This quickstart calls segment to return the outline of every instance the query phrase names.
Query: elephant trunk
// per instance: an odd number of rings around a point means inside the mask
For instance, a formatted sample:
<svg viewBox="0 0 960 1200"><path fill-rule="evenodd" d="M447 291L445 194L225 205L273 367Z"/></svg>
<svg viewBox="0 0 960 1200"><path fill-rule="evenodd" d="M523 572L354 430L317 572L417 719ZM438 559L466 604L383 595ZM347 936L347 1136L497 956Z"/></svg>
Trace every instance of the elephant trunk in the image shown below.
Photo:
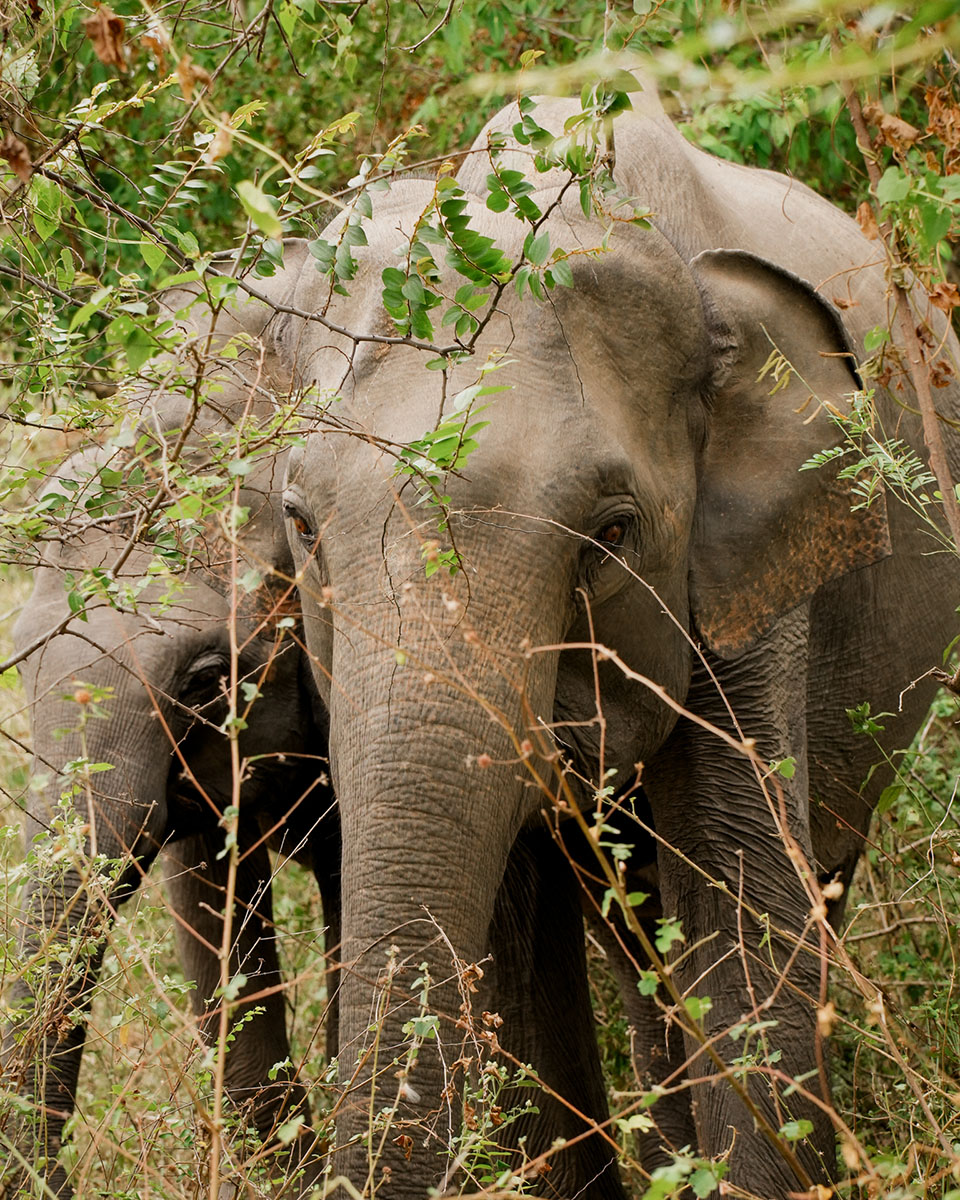
<svg viewBox="0 0 960 1200"><path fill-rule="evenodd" d="M454 1171L444 1153L461 1133L462 1058L477 1058L476 1040L492 1039L480 1020L474 1030L468 1018L474 967L487 953L489 928L508 855L521 827L540 803L517 748L524 735L520 691L501 662L468 672L471 650L458 636L445 683L422 670L423 656L398 667L392 651L370 650L357 674L335 673L338 683L331 705L331 759L342 817L343 959L340 1018L341 1101L335 1173L385 1197L424 1196L426 1188ZM552 694L553 667L544 655L522 691L534 714Z"/></svg>

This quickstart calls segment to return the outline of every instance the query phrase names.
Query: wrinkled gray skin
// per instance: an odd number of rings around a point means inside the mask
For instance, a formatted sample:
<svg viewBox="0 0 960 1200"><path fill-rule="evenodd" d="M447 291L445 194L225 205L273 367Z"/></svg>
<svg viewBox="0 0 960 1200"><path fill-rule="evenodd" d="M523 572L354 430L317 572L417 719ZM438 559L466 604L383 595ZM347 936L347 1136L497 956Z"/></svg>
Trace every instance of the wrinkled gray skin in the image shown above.
<svg viewBox="0 0 960 1200"><path fill-rule="evenodd" d="M34 652L21 667L31 717L37 770L50 778L45 790L28 798L27 841L45 832L66 780L58 771L84 751L91 762L115 763L115 770L91 776L96 851L127 862L114 887L85 886L78 863L46 885L38 874L23 899L22 949L49 955L48 938L62 943L85 927L94 938L136 888L161 848L185 975L198 983L192 997L206 1035L215 1036L218 1018L212 998L220 982L219 948L227 873L219 817L234 799L230 744L219 728L228 714L222 688L230 673L231 592L230 544L210 526L194 546L194 561L174 604L152 616L151 605L164 589L152 586L141 596L139 611L118 611L100 600L89 607L88 617ZM320 884L331 947L337 942L339 835L329 787L319 781L324 737L301 650L276 622L297 608L289 583L292 565L278 505L285 455L263 456L238 495L251 517L241 531L238 576L254 566L267 582L242 603L237 621L238 678L258 682L264 696L252 705L239 741L240 761L262 757L244 770L238 840L242 857L237 877L231 976L242 970L248 978L232 1023L252 1004L265 1009L238 1031L226 1062L226 1088L235 1102L252 1106L252 1122L265 1138L299 1106L309 1116L303 1087L283 1070L272 1083L267 1072L290 1055L271 908L269 843L311 866ZM62 1196L70 1193L63 1168L55 1164L64 1120L72 1112L86 1024L66 1020L67 1014L88 1004L103 954L103 943L65 982L48 970L36 983L38 1003L63 989L55 1011L45 1002L43 1031L30 1022L5 1031L4 1080L43 1107L36 1143L22 1130L17 1148L30 1164L48 1156L47 1183ZM271 410L264 388L285 385L275 359L261 357L269 310L253 302L219 317L212 349L243 329L255 340L238 361L221 368L187 449L201 462L199 429L228 431L250 406L253 420ZM73 537L48 551L16 630L17 645L26 647L67 615L65 572L115 564L127 541L129 527L117 521L78 531L85 514L80 508ZM186 413L183 399L169 390L133 406L140 430L179 431ZM88 719L85 748L77 732L57 738L55 730L77 730L81 708L70 698L79 683L114 690L102 704L110 719ZM70 459L60 476L84 479L97 465L117 465L106 450L92 450ZM116 576L135 581L151 559L137 548ZM11 1005L30 1001L31 994L24 979L12 988ZM191 331L206 333L210 313L194 308ZM288 273L302 262L303 244L292 243L287 252ZM257 284L268 292L289 286L282 275ZM172 311L188 300L183 294L166 298ZM85 795L77 807L91 820Z"/></svg>
<svg viewBox="0 0 960 1200"><path fill-rule="evenodd" d="M625 786L643 761L644 804L657 841L622 820L621 836L636 844L630 870L653 896L641 914L649 929L659 912L682 919L686 954L674 975L681 990L714 1000L704 1027L727 1062L744 1049L721 1033L770 997L768 1046L782 1052L775 1077L751 1076L749 1097L775 1129L790 1117L810 1119L815 1132L796 1149L800 1175L760 1131L729 1084L693 1086L651 1109L660 1126L641 1149L651 1167L671 1144L729 1156L729 1181L760 1196L780 1198L832 1173L835 1142L818 1079L815 1009L822 988L818 930L807 928L812 901L747 759L608 662L576 650L524 654L524 648L597 640L704 720L733 731L725 700L764 761L794 756L798 767L782 791L789 833L821 879L849 880L883 778L871 740L853 735L843 709L867 700L875 711L901 712L879 737L886 750L908 743L931 697L927 686L899 692L936 663L955 630L956 569L893 498L857 514L830 470L798 472L805 459L841 438L809 392L843 409L857 379L846 350L888 315L879 244L865 241L852 221L797 182L716 160L690 147L647 95L615 125L616 180L655 211L654 230L618 226L607 255L572 259L577 285L537 304L506 291L480 348L504 347L514 362L495 378L515 385L489 402L478 447L461 475L446 480L462 573L424 578L422 542L436 537L436 515L395 472L389 445L420 437L477 376L477 365L458 369L446 388L415 349L342 341L314 322L285 321L278 348L302 377L340 392L336 429L315 432L291 466L285 496L302 585L307 635L329 721L329 755L342 820L343 948L339 1060L344 1081L369 1079L371 1028L390 946L398 948L390 1005L379 1030L379 1063L402 1051L417 1004L396 1002L427 961L443 1047L428 1039L404 1090L390 1065L378 1081L377 1108L397 1101L399 1117L425 1120L438 1139L414 1131L409 1159L389 1139L374 1167L360 1143L342 1150L335 1163L359 1188L389 1165L383 1198L421 1197L439 1175L437 1148L460 1120L443 1072L460 1052L450 948L467 964L493 950L503 1042L589 1117L603 1118L584 976L577 884L543 828L544 795L534 787L504 726L535 741L532 765L552 780L541 721L595 779L601 753L595 687L605 716L603 765ZM379 201L349 299L329 298L328 282L306 268L292 301L357 331L392 332L380 306L381 275L433 194L431 184L409 183ZM619 961L645 1077L677 1082L685 1058L695 1080L717 1068L638 995L621 951ZM556 1157L542 1194L620 1196L608 1148L595 1136ZM552 246L596 248L603 231L566 200L548 221ZM516 256L525 230L509 215L493 216L477 202L470 210L477 224ZM804 379L770 396L771 381L756 382L774 342ZM919 422L885 393L878 400L885 429L921 447ZM548 1107L527 1148L546 1149L555 1131L583 1132L581 1118ZM369 1083L348 1093L337 1142L367 1128ZM490 166L482 154L468 160L460 177L477 192ZM553 101L537 115L557 130L574 105ZM784 1093L783 1079L803 1074L814 1100ZM941 412L958 416L957 387L936 393ZM619 523L623 538L615 556L596 546ZM756 914L769 914L770 942L763 950ZM955 432L944 425L954 471L960 466ZM509 129L515 108L493 122Z"/></svg>

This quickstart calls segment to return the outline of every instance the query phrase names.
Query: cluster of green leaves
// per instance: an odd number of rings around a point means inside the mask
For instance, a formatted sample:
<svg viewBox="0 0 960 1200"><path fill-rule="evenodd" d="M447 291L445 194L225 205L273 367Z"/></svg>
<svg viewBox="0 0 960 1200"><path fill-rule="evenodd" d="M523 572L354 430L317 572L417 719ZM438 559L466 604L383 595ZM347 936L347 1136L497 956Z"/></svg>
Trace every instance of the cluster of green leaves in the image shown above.
<svg viewBox="0 0 960 1200"><path fill-rule="evenodd" d="M896 163L887 167L876 189L876 194L884 216L891 220L896 230L911 237L911 242L920 252L920 261L929 269L935 268L938 251L952 254L949 248L960 233L960 175L942 175L926 166L915 165L913 171Z"/></svg>

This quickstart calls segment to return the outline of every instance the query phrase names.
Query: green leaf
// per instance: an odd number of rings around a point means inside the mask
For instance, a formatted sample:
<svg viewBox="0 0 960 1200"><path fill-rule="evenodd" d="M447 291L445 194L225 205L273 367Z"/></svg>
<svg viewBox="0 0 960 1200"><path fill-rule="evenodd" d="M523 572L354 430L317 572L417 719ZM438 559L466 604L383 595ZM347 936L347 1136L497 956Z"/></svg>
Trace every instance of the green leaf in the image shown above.
<svg viewBox="0 0 960 1200"><path fill-rule="evenodd" d="M294 1141L301 1131L305 1123L305 1118L303 1114L298 1114L290 1120L285 1122L278 1128L276 1136L281 1145L287 1146Z"/></svg>
<svg viewBox="0 0 960 1200"><path fill-rule="evenodd" d="M326 273L332 269L334 262L336 247L321 237L319 237L308 243L308 249L317 262L317 269Z"/></svg>
<svg viewBox="0 0 960 1200"><path fill-rule="evenodd" d="M878 325L867 332L864 337L864 347L867 354L871 353L882 345L890 342L891 338L889 330L885 326Z"/></svg>
<svg viewBox="0 0 960 1200"><path fill-rule="evenodd" d="M164 262L167 256L166 251L156 242L152 239L145 237L139 242L139 251L147 266L153 271L157 270Z"/></svg>
<svg viewBox="0 0 960 1200"><path fill-rule="evenodd" d="M788 1141L793 1142L802 1140L808 1136L813 1132L813 1123L806 1119L790 1120L780 1127L779 1133Z"/></svg>
<svg viewBox="0 0 960 1200"><path fill-rule="evenodd" d="M157 348L155 340L144 330L138 325L124 343L124 351L129 367L135 372L139 371L140 367L150 358Z"/></svg>
<svg viewBox="0 0 960 1200"><path fill-rule="evenodd" d="M708 1196L718 1188L721 1181L726 1172L726 1164L721 1163L700 1167L691 1173L687 1182L692 1191L700 1200Z"/></svg>
<svg viewBox="0 0 960 1200"><path fill-rule="evenodd" d="M435 1037L437 1033L439 1018L435 1015L424 1015L414 1019L405 1026L415 1037L422 1038Z"/></svg>
<svg viewBox="0 0 960 1200"><path fill-rule="evenodd" d="M646 1112L639 1112L631 1114L628 1118L617 1118L616 1123L617 1127L625 1132L631 1132L636 1131L647 1132L651 1130L655 1127L655 1123L652 1117Z"/></svg>
<svg viewBox="0 0 960 1200"><path fill-rule="evenodd" d="M550 241L548 231L536 236L528 235L525 252L527 258L534 266L541 266L546 263L550 250Z"/></svg>
<svg viewBox="0 0 960 1200"><path fill-rule="evenodd" d="M789 756L783 759L771 762L769 769L778 773L785 779L789 780L794 777L796 770L796 757Z"/></svg>
<svg viewBox="0 0 960 1200"><path fill-rule="evenodd" d="M918 207L923 235L928 248L933 249L947 234L950 228L952 216L950 209L933 202L928 202Z"/></svg>
<svg viewBox="0 0 960 1200"><path fill-rule="evenodd" d="M238 972L227 984L223 989L217 988L214 995L220 995L228 1001L235 1000L247 982L247 976L242 972Z"/></svg>
<svg viewBox="0 0 960 1200"><path fill-rule="evenodd" d="M877 197L881 204L888 205L904 200L911 190L912 180L898 167L890 165L884 173L877 185L876 190Z"/></svg>
<svg viewBox="0 0 960 1200"><path fill-rule="evenodd" d="M701 997L689 996L684 999L684 1005L687 1012L693 1021L701 1021L706 1014L712 1009L712 1001L710 997Z"/></svg>
<svg viewBox="0 0 960 1200"><path fill-rule="evenodd" d="M685 941L680 920L661 917L658 921L659 928L655 937L655 944L658 951L662 954L666 954L675 943Z"/></svg>
<svg viewBox="0 0 960 1200"><path fill-rule="evenodd" d="M269 237L278 239L282 238L283 228L275 210L276 203L271 197L267 196L257 184L250 180L242 180L236 186L236 190L245 211L256 226Z"/></svg>
<svg viewBox="0 0 960 1200"><path fill-rule="evenodd" d="M292 35L300 14L298 5L291 0L282 0L276 11L279 22L284 32L289 39Z"/></svg>
<svg viewBox="0 0 960 1200"><path fill-rule="evenodd" d="M651 996L656 993L660 980L656 970L640 970L637 987L641 995L647 996Z"/></svg>
<svg viewBox="0 0 960 1200"><path fill-rule="evenodd" d="M892 784L883 789L876 806L875 811L878 816L882 815L891 809L901 794L902 789L899 784Z"/></svg>
<svg viewBox="0 0 960 1200"><path fill-rule="evenodd" d="M550 265L549 269L554 281L559 285L564 287L571 288L574 286L574 280L572 268L568 258L561 258L553 261Z"/></svg>

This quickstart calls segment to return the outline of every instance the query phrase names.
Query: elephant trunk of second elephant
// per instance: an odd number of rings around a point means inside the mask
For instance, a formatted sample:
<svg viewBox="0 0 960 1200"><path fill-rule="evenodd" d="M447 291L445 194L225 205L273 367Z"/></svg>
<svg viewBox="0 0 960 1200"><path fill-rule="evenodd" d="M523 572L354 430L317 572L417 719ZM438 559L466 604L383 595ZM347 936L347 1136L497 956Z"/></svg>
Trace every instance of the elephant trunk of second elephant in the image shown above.
<svg viewBox="0 0 960 1200"><path fill-rule="evenodd" d="M343 981L341 993L340 1073L344 1089L337 1143L354 1142L335 1161L334 1173L347 1176L358 1188L375 1184L385 1197L421 1196L451 1168L461 1127L463 1075L454 1065L475 1036L465 1018L474 966L484 957L495 901L510 850L522 824L538 806L538 793L525 785L526 770L516 744L523 739L521 693L502 662L494 667L487 651L470 647L457 635L448 681L435 680L416 655L399 667L392 651L370 651L357 674L339 673L332 705L331 755L342 818L343 846ZM522 691L531 712L537 713L553 683L549 656L543 656ZM477 672L468 665L471 655L488 660Z"/></svg>

